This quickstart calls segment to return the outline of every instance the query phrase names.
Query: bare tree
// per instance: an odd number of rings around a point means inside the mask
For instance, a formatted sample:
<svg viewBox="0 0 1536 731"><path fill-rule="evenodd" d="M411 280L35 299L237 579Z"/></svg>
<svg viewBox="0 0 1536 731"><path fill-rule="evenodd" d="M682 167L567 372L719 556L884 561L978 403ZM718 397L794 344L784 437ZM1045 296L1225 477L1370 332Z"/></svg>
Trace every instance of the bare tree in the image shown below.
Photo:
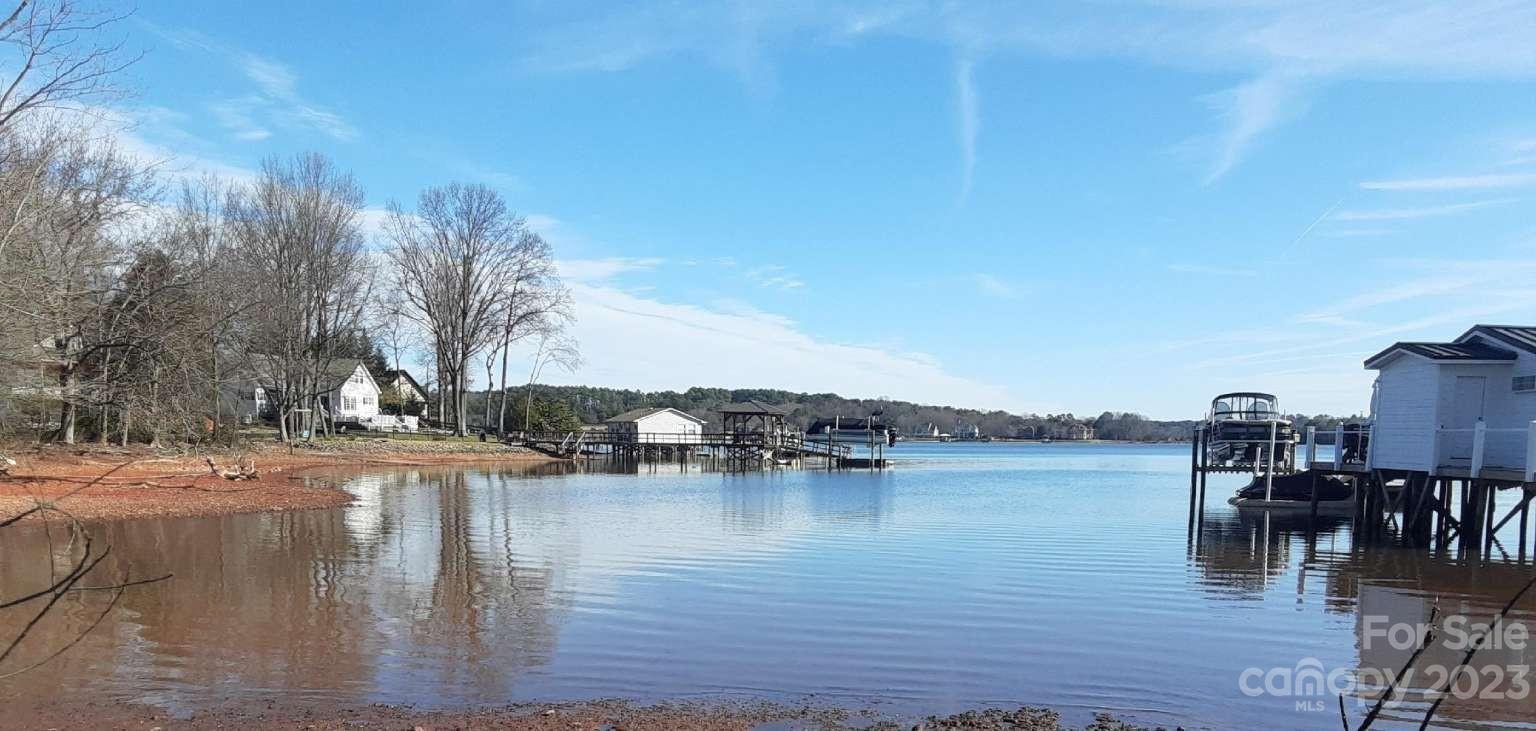
<svg viewBox="0 0 1536 731"><path fill-rule="evenodd" d="M115 82L120 72L139 58L123 54L122 42L105 41L101 35L127 16L104 11L82 9L72 0L24 0L15 3L0 25L0 90L0 130L39 110L70 108L116 96L121 93Z"/></svg>
<svg viewBox="0 0 1536 731"><path fill-rule="evenodd" d="M274 397L282 440L289 441L300 428L312 435L326 423L315 419L323 408L319 397L337 385L330 371L338 341L358 328L363 318L371 280L360 224L364 195L350 174L339 171L326 157L308 152L287 160L272 158L263 162L260 179L232 195L225 215L233 229L243 288L261 296L258 304L241 321L239 332L250 370Z"/></svg>
<svg viewBox="0 0 1536 731"><path fill-rule="evenodd" d="M512 213L499 195L486 186L455 184L424 190L413 213L408 213L396 204L391 204L386 231L391 242L388 254L394 266L397 285L408 306L405 310L429 332L438 358L439 393L452 405L456 434L467 435L467 394L471 357L493 344L503 319L505 286L516 266L519 241L523 241L526 224L522 218Z"/></svg>
<svg viewBox="0 0 1536 731"><path fill-rule="evenodd" d="M570 373L581 366L578 341L562 332L556 331L547 331L541 335L532 360L525 401L525 412L523 426L525 431L531 429L531 415L533 399L533 386L546 367L553 366Z"/></svg>
<svg viewBox="0 0 1536 731"><path fill-rule="evenodd" d="M117 153L111 145L88 139L75 127L50 125L33 132L0 132L0 216L7 224L0 239L0 307L0 360L23 369L7 368L9 379L22 372L45 378L49 383L12 383L11 391L44 395L59 403L57 437L73 444L79 410L101 396L86 379L86 365L105 348L113 347L112 311L118 300L118 278L130 257L113 228L136 214L154 186L145 169Z"/></svg>
<svg viewBox="0 0 1536 731"><path fill-rule="evenodd" d="M491 427L491 402L492 386L494 382L494 370L500 346L494 345L486 350L484 358L484 365L486 377L486 383L481 424L483 429L488 431ZM492 343L496 343L498 339L493 339Z"/></svg>
<svg viewBox="0 0 1536 731"><path fill-rule="evenodd" d="M504 288L504 318L501 328L501 366L498 431L505 433L508 396L508 359L513 345L532 335L546 336L562 331L573 319L569 292L560 281L550 245L536 233L526 232L518 244L515 263Z"/></svg>

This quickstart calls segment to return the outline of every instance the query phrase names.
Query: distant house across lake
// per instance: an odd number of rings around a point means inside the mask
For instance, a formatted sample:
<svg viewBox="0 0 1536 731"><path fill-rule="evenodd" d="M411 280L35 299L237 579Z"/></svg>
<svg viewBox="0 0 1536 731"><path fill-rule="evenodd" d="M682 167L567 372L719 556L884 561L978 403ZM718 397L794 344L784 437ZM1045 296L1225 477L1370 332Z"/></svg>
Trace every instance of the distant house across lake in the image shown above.
<svg viewBox="0 0 1536 731"><path fill-rule="evenodd" d="M647 441L661 443L684 443L697 440L706 425L705 421L679 410L671 408L640 408L623 413L604 422L610 435L632 436L636 441Z"/></svg>

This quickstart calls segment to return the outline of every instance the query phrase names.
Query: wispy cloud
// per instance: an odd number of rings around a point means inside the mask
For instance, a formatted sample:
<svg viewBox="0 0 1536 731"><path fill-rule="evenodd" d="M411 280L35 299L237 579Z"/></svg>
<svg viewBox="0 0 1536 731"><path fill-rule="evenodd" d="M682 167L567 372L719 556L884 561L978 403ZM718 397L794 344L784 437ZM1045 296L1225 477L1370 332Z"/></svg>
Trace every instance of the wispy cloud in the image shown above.
<svg viewBox="0 0 1536 731"><path fill-rule="evenodd" d="M625 273L653 269L664 261L659 258L608 257L595 259L562 260L556 263L561 275L567 281L593 283L605 281Z"/></svg>
<svg viewBox="0 0 1536 731"><path fill-rule="evenodd" d="M340 115L303 97L298 91L298 75L289 66L268 57L241 49L194 30L182 28L169 28L145 22L147 28L181 48L211 54L224 60L240 72L254 87L251 93L215 102L211 108L217 120L227 128L236 139L253 142L266 139L272 135L261 119L283 127L315 131L337 140L348 141L357 138L357 130Z"/></svg>
<svg viewBox="0 0 1536 731"><path fill-rule="evenodd" d="M1250 80L1208 98L1224 127L1208 139L1206 181L1218 181L1242 163L1263 135L1303 112L1310 87L1341 79L1500 79L1536 77L1536 54L1530 53L1530 39L1536 36L1536 5L1495 0L1467 0L1455 3L1415 0L1386 3L1315 0L1228 3L1151 0L1129 3L1014 3L976 4L831 0L817 3L703 4L650 0L620 5L598 4L530 35L522 55L527 67L549 71L613 71L672 55L699 57L739 73L764 63L762 48L775 44L846 43L850 38L895 37L945 45L956 51L955 77L964 148L966 103L974 104L973 61L985 53L1020 52L1067 58L1126 58L1154 65L1233 75Z"/></svg>
<svg viewBox="0 0 1536 731"><path fill-rule="evenodd" d="M1505 167L1536 164L1536 138L1517 140L1508 146L1509 157L1501 162Z"/></svg>
<svg viewBox="0 0 1536 731"><path fill-rule="evenodd" d="M81 111L81 121L104 139L110 139L119 151L177 182L195 180L211 174L232 182L250 181L256 177L256 172L250 168L227 162L217 154L217 146L185 129L186 115L181 112L158 107L140 107L118 108L94 107Z"/></svg>
<svg viewBox="0 0 1536 731"><path fill-rule="evenodd" d="M1214 160L1205 177L1206 184L1214 183L1224 177L1242 161L1259 136L1300 112L1301 79L1293 74L1273 73L1255 79L1207 98L1208 104L1217 111L1225 129L1215 138Z"/></svg>
<svg viewBox="0 0 1536 731"><path fill-rule="evenodd" d="M1504 198L1443 205L1408 208L1364 210L1345 210L1335 213L1330 219L1338 221L1378 221L1419 219L1455 215L1513 202L1515 199Z"/></svg>
<svg viewBox="0 0 1536 731"><path fill-rule="evenodd" d="M1362 182L1359 187L1369 190L1392 191L1450 191L1476 189L1487 189L1517 187L1536 185L1536 173L1512 173L1510 174L1491 174L1384 180Z"/></svg>
<svg viewBox="0 0 1536 731"><path fill-rule="evenodd" d="M1020 293L1017 287L993 275L985 273L977 273L972 275L973 282L981 293L988 296L1001 299L1013 299L1018 297Z"/></svg>
<svg viewBox="0 0 1536 731"><path fill-rule="evenodd" d="M253 115L256 107L260 105L260 100L238 99L229 99L210 104L209 109L221 126L228 130L238 140L252 142L262 141L272 136L271 131L256 121Z"/></svg>
<svg viewBox="0 0 1536 731"><path fill-rule="evenodd" d="M1258 272L1252 269L1232 267L1224 267L1196 264L1171 264L1166 267L1169 271L1177 273L1219 277L1240 277L1245 278L1258 276Z"/></svg>
<svg viewBox="0 0 1536 731"><path fill-rule="evenodd" d="M524 216L525 224L535 232L547 238L554 235L558 229L562 226L562 222L554 216L541 213L531 213Z"/></svg>
<svg viewBox="0 0 1536 731"><path fill-rule="evenodd" d="M746 271L743 276L760 287L768 289L787 290L801 289L806 285L801 279L782 265L768 265Z"/></svg>
<svg viewBox="0 0 1536 731"><path fill-rule="evenodd" d="M580 374L563 378L586 383L644 389L678 389L699 385L774 387L800 391L836 392L851 396L886 397L978 407L1027 410L1008 390L951 373L930 355L871 346L832 342L810 335L792 319L736 303L725 302L712 307L664 301L602 285L575 282L572 286L577 312L576 331L588 363ZM689 343L687 348L656 347L656 343ZM733 364L726 372L717 368L720 362Z"/></svg>
<svg viewBox="0 0 1536 731"><path fill-rule="evenodd" d="M1347 228L1343 229L1335 229L1324 231L1321 235L1333 238L1361 238L1386 236L1395 233L1392 229L1380 228Z"/></svg>
<svg viewBox="0 0 1536 731"><path fill-rule="evenodd" d="M978 105L974 81L974 60L968 56L963 56L957 61L956 72L956 97L961 155L962 177L960 196L962 202L967 199L972 188L976 161L976 144L979 127Z"/></svg>

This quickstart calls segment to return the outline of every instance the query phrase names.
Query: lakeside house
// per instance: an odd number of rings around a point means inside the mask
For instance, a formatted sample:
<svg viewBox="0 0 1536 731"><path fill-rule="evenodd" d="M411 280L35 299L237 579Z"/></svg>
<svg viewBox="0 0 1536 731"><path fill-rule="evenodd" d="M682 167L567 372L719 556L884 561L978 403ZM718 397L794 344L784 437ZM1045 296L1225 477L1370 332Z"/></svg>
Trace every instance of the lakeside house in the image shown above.
<svg viewBox="0 0 1536 731"><path fill-rule="evenodd" d="M379 401L382 390L361 360L353 359L333 361L323 372L322 390L319 394L320 417L329 421L334 428L354 427L374 431L417 431L418 421L416 416L381 414ZM248 423L265 418L274 418L275 400L271 391L270 379L255 377L238 387L236 414L241 421Z"/></svg>
<svg viewBox="0 0 1536 731"><path fill-rule="evenodd" d="M383 396L388 403L391 389L398 400L400 414L405 415L420 416L424 412L428 399L427 391L411 375L406 369L386 370L381 373L378 382L384 392Z"/></svg>
<svg viewBox="0 0 1536 731"><path fill-rule="evenodd" d="M685 412L672 408L639 408L618 415L605 422L608 434L617 437L625 437L632 441L662 443L683 443L698 442L706 422Z"/></svg>
<svg viewBox="0 0 1536 731"><path fill-rule="evenodd" d="M1365 368L1377 371L1371 407L1373 428L1370 463L1373 468L1409 470L1437 474L1472 470L1475 455L1484 469L1525 472L1532 420L1536 420L1536 327L1476 325L1450 342L1398 342L1364 361Z"/></svg>

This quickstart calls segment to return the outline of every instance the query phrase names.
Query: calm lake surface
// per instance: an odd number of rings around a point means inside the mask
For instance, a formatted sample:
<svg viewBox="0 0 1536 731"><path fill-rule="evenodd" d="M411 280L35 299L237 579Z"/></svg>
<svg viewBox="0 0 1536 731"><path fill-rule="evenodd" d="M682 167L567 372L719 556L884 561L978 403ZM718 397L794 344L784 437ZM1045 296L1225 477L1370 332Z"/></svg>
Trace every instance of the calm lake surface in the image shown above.
<svg viewBox="0 0 1536 731"><path fill-rule="evenodd" d="M1333 696L1249 697L1239 687L1245 669L1292 669L1313 658L1325 673L1401 665L1408 653L1365 638L1366 616L1422 623L1437 600L1442 612L1490 617L1534 570L1514 559L1466 560L1395 548L1351 551L1351 525L1335 518L1310 537L1303 518L1241 514L1224 503L1243 478L1212 478L1204 527L1192 538L1187 529L1188 447L1118 445L901 444L889 453L898 465L882 473L794 470L734 475L664 466L623 474L565 467L419 468L314 475L341 484L359 500L336 510L107 524L95 531L113 546L112 563L141 575L172 571L174 580L130 591L88 638L68 654L20 680L0 681L0 699L85 697L154 703L178 714L225 703L410 704L439 707L610 697L647 700L744 698L868 707L893 715L938 713L998 704L1050 705L1078 723L1103 709L1143 723L1215 728L1339 728ZM13 596L47 579L47 565L36 560L46 537L32 528L0 532L0 595ZM1439 716L1458 727L1504 728L1536 722L1536 699L1449 700ZM99 591L69 598L38 649L85 626L106 599ZM1479 659L1511 665L1532 663L1536 651L1504 648ZM1535 595L1514 612L1523 621L1536 615ZM1513 528L1500 534L1513 554Z"/></svg>

